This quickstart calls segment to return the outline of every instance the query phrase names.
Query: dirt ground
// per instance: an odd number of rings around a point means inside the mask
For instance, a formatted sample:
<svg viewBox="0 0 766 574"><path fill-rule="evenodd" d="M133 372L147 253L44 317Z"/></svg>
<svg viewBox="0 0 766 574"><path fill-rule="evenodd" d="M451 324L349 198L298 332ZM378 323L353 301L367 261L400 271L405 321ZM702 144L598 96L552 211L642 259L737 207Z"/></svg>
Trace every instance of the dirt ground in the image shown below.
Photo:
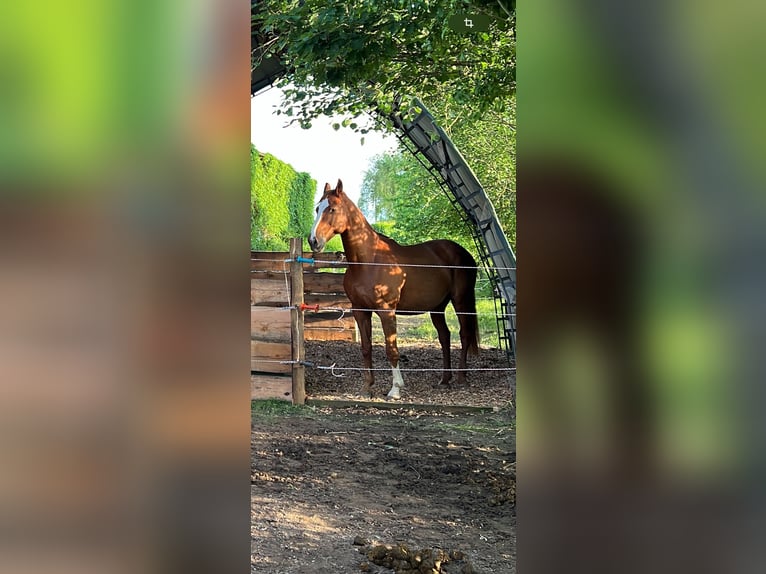
<svg viewBox="0 0 766 574"><path fill-rule="evenodd" d="M405 384L400 402L405 403L505 407L511 402L515 386L515 364L509 364L505 352L497 348L482 347L478 356L468 356L467 369L486 369L467 372L467 385L458 386L454 375L450 389L434 388L441 378L442 353L439 345L405 341L399 343L400 365ZM362 372L354 370L337 370L334 375L329 369L306 369L306 390L308 398L356 400L361 398ZM362 359L359 343L336 341L306 341L306 360L318 365L360 368ZM391 386L392 376L382 344L374 344L373 349L373 368L384 369L375 373L375 384L373 388L373 399L383 401ZM459 347L452 346L452 363L455 368L459 357ZM409 369L438 369L434 371L409 371Z"/></svg>
<svg viewBox="0 0 766 574"><path fill-rule="evenodd" d="M515 574L515 428L509 407L482 413L447 414L401 409L282 407L273 412L269 403L254 403L252 420L251 499L252 573L307 574L419 572ZM441 565L434 561L440 549L445 551ZM409 552L410 562L396 559ZM413 571L416 559L423 567Z"/></svg>

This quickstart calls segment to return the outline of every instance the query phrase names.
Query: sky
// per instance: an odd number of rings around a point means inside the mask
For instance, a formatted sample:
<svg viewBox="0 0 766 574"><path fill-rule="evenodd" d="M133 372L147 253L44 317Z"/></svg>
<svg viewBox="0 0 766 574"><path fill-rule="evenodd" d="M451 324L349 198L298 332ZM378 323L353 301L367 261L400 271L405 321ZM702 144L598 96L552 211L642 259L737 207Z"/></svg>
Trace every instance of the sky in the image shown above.
<svg viewBox="0 0 766 574"><path fill-rule="evenodd" d="M303 130L296 124L285 128L289 118L274 114L275 107L280 105L282 94L278 88L270 88L251 98L251 141L260 152L269 153L290 164L298 171L308 172L317 182L317 201L327 181L333 188L339 178L343 181L343 189L353 201L357 202L365 172L372 157L383 152L396 148L397 140L393 135L384 135L378 132L371 132L365 135L364 146L360 142L362 135L347 128L333 129L331 124L340 122L342 118L329 118L315 120L311 129Z"/></svg>

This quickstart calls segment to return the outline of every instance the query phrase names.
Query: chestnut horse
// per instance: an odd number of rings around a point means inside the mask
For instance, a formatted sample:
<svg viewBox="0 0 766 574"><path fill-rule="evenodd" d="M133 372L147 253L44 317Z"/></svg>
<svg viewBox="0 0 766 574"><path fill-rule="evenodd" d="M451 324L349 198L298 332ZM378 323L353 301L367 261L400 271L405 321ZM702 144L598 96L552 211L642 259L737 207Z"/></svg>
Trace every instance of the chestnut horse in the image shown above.
<svg viewBox="0 0 766 574"><path fill-rule="evenodd" d="M339 233L349 265L344 278L344 288L354 310L353 314L360 332L364 371L363 395L370 396L373 383L371 325L373 310L380 318L385 337L386 353L393 372L393 383L388 398L399 398L404 384L398 364L399 356L396 339L396 314L417 314L428 312L437 331L443 355L443 371L440 385L448 385L451 378L450 334L443 311L451 300L460 324L461 354L457 379L459 384L465 383L467 351L478 353L479 336L475 302L476 263L470 253L456 243L448 240L435 240L406 247L374 230L357 207L343 192L342 183L339 179L334 190L326 183L309 240L312 251L321 252L330 238Z"/></svg>

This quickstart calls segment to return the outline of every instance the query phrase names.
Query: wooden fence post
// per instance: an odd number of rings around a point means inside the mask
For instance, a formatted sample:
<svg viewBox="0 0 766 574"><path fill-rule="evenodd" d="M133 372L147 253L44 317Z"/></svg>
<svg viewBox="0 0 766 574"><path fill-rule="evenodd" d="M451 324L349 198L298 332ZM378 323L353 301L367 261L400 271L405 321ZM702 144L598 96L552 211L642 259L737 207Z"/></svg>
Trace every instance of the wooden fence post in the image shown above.
<svg viewBox="0 0 766 574"><path fill-rule="evenodd" d="M291 333L292 361L305 361L305 356L303 311L299 308L304 302L303 265L295 259L303 255L302 244L302 238L290 238L290 300L292 307L291 312ZM292 390L293 404L305 404L305 366L300 363L294 363L292 373Z"/></svg>

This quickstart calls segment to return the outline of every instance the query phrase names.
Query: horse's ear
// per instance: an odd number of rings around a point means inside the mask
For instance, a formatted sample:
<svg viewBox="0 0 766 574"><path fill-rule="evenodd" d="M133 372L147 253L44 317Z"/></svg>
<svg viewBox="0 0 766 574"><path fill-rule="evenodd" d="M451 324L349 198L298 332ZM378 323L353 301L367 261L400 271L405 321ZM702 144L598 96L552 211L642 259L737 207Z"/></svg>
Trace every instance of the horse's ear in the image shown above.
<svg viewBox="0 0 766 574"><path fill-rule="evenodd" d="M324 189L324 193L326 193L331 190L329 183L326 183Z"/></svg>
<svg viewBox="0 0 766 574"><path fill-rule="evenodd" d="M339 194L343 192L343 185L341 180L339 178L336 186L336 190Z"/></svg>

